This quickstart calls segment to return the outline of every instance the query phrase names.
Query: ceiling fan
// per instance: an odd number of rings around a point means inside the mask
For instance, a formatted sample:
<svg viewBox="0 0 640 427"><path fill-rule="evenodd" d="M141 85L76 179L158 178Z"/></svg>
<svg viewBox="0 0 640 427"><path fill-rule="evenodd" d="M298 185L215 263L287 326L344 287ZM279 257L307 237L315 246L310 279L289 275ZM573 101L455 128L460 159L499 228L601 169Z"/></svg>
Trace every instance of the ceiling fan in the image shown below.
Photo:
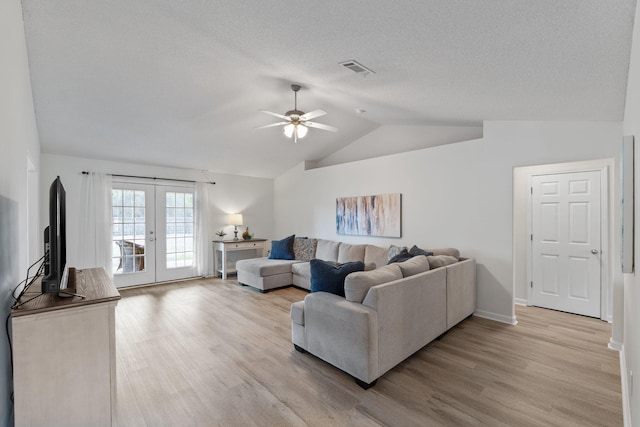
<svg viewBox="0 0 640 427"><path fill-rule="evenodd" d="M284 115L264 110L260 111L284 120L284 121L255 128L260 129L278 126L283 126L284 134L289 138L293 137L295 143L306 135L309 128L315 128L335 132L339 130L332 126L309 121L310 120L328 114L324 111L319 109L306 113L297 109L297 92L301 89L301 85L292 84L291 87L294 93L294 109L287 112Z"/></svg>

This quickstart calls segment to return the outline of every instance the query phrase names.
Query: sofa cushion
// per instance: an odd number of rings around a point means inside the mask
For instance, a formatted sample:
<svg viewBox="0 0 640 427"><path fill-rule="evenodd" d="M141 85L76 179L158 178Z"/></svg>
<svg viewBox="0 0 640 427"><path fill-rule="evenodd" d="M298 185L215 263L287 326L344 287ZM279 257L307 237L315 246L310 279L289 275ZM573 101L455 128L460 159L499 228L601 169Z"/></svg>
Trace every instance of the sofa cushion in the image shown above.
<svg viewBox="0 0 640 427"><path fill-rule="evenodd" d="M411 254L413 256L423 255L426 256L431 256L435 254L433 252L424 250L415 245L409 250L409 254Z"/></svg>
<svg viewBox="0 0 640 427"><path fill-rule="evenodd" d="M388 264L396 263L405 261L413 257L412 256L412 255L408 253L408 251L405 247L403 250L393 257L388 261Z"/></svg>
<svg viewBox="0 0 640 427"><path fill-rule="evenodd" d="M411 258L403 262L395 264L399 267L402 272L403 277L407 277L430 270L430 265L428 260L426 256L422 255L418 255Z"/></svg>
<svg viewBox="0 0 640 427"><path fill-rule="evenodd" d="M403 275L398 264L391 264L371 271L355 272L348 275L345 280L344 286L345 298L349 301L360 303L363 301L370 288L377 285L390 282L395 280L402 279Z"/></svg>
<svg viewBox="0 0 640 427"><path fill-rule="evenodd" d="M309 280L311 276L310 267L310 263L308 262L297 262L299 263L292 264L291 267L291 272L296 275L303 277Z"/></svg>
<svg viewBox="0 0 640 427"><path fill-rule="evenodd" d="M340 242L333 241L329 240L319 239L317 243L316 253L315 258L327 261L337 262L338 258L338 253Z"/></svg>
<svg viewBox="0 0 640 427"><path fill-rule="evenodd" d="M442 248L440 249L427 249L427 251L433 252L433 255L445 255L455 257L458 261L460 257L460 253L458 249L452 248Z"/></svg>
<svg viewBox="0 0 640 427"><path fill-rule="evenodd" d="M439 268L445 266L459 262L456 257L445 255L435 255L427 257L431 269Z"/></svg>
<svg viewBox="0 0 640 427"><path fill-rule="evenodd" d="M273 240L271 246L271 250L269 256L270 259L294 260L295 258L293 250L295 235L291 235L281 240Z"/></svg>
<svg viewBox="0 0 640 427"><path fill-rule="evenodd" d="M364 267L365 265L364 270L365 271L375 270L377 267L375 263L366 263L365 262Z"/></svg>
<svg viewBox="0 0 640 427"><path fill-rule="evenodd" d="M376 264L376 268L379 268L387 264L388 260L388 255L389 249L373 245L366 245L365 252L364 260L365 264L372 263Z"/></svg>
<svg viewBox="0 0 640 427"><path fill-rule="evenodd" d="M340 243L338 251L338 257L337 262L342 263L360 261L364 262L365 252L366 245L355 245L344 243Z"/></svg>
<svg viewBox="0 0 640 427"><path fill-rule="evenodd" d="M294 240L293 253L294 251L294 259L302 261L307 262L316 257L315 255L317 243L317 239L297 237Z"/></svg>
<svg viewBox="0 0 640 427"><path fill-rule="evenodd" d="M310 260L311 282L311 292L327 292L344 297L344 282L347 275L353 272L364 270L364 263L360 261L341 264L338 264L317 259Z"/></svg>
<svg viewBox="0 0 640 427"><path fill-rule="evenodd" d="M249 273L255 276L261 277L274 276L272 275L291 273L292 264L299 263L294 260L275 260L264 257L262 258L244 259L236 261L236 269Z"/></svg>
<svg viewBox="0 0 640 427"><path fill-rule="evenodd" d="M388 250L388 254L387 263L394 257L401 253L403 250L407 250L407 248L405 247L397 246L392 244Z"/></svg>

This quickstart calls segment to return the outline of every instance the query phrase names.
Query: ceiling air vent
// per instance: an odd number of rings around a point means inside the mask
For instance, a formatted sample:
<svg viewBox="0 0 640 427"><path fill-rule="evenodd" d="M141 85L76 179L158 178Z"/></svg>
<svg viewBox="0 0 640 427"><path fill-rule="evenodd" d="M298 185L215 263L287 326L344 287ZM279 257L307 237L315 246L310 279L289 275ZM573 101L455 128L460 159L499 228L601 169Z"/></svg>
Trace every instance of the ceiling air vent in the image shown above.
<svg viewBox="0 0 640 427"><path fill-rule="evenodd" d="M374 74L374 71L366 67L354 60L349 60L351 61L347 61L339 63L339 64L348 69L359 75L365 76L369 74Z"/></svg>

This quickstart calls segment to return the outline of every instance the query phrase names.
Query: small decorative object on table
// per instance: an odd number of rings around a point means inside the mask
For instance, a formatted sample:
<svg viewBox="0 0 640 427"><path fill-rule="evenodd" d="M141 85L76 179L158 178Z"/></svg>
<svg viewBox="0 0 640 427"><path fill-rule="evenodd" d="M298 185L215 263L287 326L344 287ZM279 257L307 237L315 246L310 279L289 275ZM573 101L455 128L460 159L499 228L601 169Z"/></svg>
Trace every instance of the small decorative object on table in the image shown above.
<svg viewBox="0 0 640 427"><path fill-rule="evenodd" d="M244 240L248 240L252 239L253 235L249 233L248 226L244 232L243 232L242 236Z"/></svg>
<svg viewBox="0 0 640 427"><path fill-rule="evenodd" d="M215 234L219 236L222 240L224 237L227 233L222 229L218 231Z"/></svg>

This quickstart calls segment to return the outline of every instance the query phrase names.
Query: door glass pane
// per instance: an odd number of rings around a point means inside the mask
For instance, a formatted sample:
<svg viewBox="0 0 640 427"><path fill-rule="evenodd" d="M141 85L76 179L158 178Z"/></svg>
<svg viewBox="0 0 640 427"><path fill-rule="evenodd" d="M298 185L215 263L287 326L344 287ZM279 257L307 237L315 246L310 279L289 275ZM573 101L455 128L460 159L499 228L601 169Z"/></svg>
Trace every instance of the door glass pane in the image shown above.
<svg viewBox="0 0 640 427"><path fill-rule="evenodd" d="M192 267L194 263L193 224L193 192L166 192L166 199L166 268L169 269L183 267Z"/></svg>
<svg viewBox="0 0 640 427"><path fill-rule="evenodd" d="M113 188L112 193L112 220L113 224L112 231L112 274L126 274L145 271L145 195L144 191L121 189Z"/></svg>

